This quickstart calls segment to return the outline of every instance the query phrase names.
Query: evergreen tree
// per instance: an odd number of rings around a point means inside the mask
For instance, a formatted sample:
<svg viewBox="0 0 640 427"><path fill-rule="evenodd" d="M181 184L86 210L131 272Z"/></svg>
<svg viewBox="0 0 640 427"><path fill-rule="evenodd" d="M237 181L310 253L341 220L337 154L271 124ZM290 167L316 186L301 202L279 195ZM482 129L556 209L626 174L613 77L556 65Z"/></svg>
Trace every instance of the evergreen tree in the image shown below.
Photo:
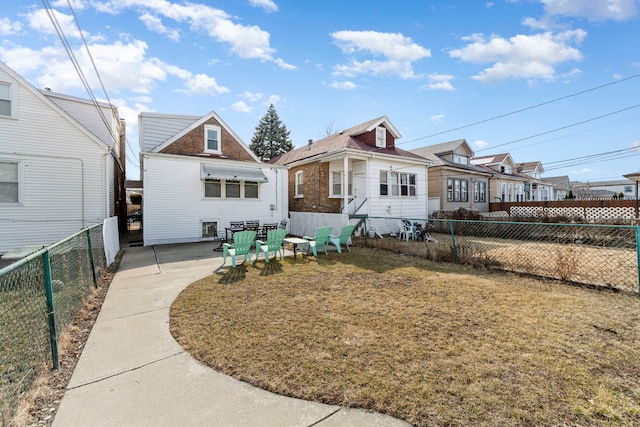
<svg viewBox="0 0 640 427"><path fill-rule="evenodd" d="M289 137L290 133L279 118L272 103L268 109L267 113L261 118L253 136L249 148L263 161L269 160L277 156L293 150L293 145Z"/></svg>

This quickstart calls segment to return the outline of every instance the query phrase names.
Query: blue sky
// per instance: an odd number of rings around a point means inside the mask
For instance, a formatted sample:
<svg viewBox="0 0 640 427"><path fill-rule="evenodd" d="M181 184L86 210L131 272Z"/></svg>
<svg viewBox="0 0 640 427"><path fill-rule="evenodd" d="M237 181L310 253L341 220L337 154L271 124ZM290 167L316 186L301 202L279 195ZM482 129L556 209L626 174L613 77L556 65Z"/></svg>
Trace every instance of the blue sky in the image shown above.
<svg viewBox="0 0 640 427"><path fill-rule="evenodd" d="M36 87L89 98L42 3L51 8L97 97L115 103L128 125L128 178L138 179L138 112L203 115L215 110L248 145L258 122L272 102L297 146L385 114L403 135L397 146L407 149L465 138L478 156L509 152L516 162L541 161L548 176L569 175L572 180L591 181L621 179L623 174L640 170L640 5L638 0L612 0L374 1L235 0L231 1L121 0L16 0L3 3L0 16L0 58ZM75 14L107 92L101 90L74 21Z"/></svg>

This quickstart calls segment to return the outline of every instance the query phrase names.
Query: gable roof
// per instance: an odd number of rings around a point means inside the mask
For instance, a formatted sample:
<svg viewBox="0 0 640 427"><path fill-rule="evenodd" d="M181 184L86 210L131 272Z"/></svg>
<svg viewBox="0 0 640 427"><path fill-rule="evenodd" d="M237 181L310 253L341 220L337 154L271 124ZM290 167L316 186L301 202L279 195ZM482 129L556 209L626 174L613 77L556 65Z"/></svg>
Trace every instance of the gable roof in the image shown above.
<svg viewBox="0 0 640 427"><path fill-rule="evenodd" d="M515 165L523 171L523 172L528 171L534 171L539 168L540 172L544 172L544 168L542 167L542 163L539 161L533 161L531 162L518 163Z"/></svg>
<svg viewBox="0 0 640 427"><path fill-rule="evenodd" d="M59 114L67 121L87 136L92 141L106 151L109 149L109 146L92 132L84 126L74 117L67 112L42 93L24 78L2 61L0 59L0 68L19 84L24 87L48 106Z"/></svg>
<svg viewBox="0 0 640 427"><path fill-rule="evenodd" d="M499 154L477 157L471 159L471 163L475 165L484 165L499 164L505 161L505 160L510 159L511 163L515 165L509 153L503 153Z"/></svg>
<svg viewBox="0 0 640 427"><path fill-rule="evenodd" d="M164 141L150 150L150 152L160 152L165 148L172 144L192 131L203 125L211 119L215 119L234 139L239 144L247 151L255 161L260 162L260 160L231 128L213 111L199 118L169 137ZM177 117L178 122L183 123L190 120L194 116L179 116L165 115L166 119L171 121L172 117ZM149 116L149 113L141 113L141 122L142 120L142 114Z"/></svg>
<svg viewBox="0 0 640 427"><path fill-rule="evenodd" d="M473 151L465 139L461 139L457 140L431 145L410 150L410 152L417 154L432 161L432 167L436 167L440 166L445 167L465 170L466 171L484 174L492 174L496 172L480 166L469 164L454 163L442 157L440 157L454 152L461 147L468 153L469 157L473 157Z"/></svg>
<svg viewBox="0 0 640 427"><path fill-rule="evenodd" d="M172 114L149 112L141 112L138 117L139 127L139 144L141 152L152 152L155 148L193 123L201 118L201 116L185 115Z"/></svg>
<svg viewBox="0 0 640 427"><path fill-rule="evenodd" d="M296 162L311 161L327 156L350 150L352 150L384 156L389 156L421 163L426 164L430 163L429 160L421 156L396 147L388 148L373 147L353 137L355 137L371 131L382 124L396 139L402 136L389 120L386 116L382 116L321 139L290 151L272 159L268 162L280 165L288 165Z"/></svg>

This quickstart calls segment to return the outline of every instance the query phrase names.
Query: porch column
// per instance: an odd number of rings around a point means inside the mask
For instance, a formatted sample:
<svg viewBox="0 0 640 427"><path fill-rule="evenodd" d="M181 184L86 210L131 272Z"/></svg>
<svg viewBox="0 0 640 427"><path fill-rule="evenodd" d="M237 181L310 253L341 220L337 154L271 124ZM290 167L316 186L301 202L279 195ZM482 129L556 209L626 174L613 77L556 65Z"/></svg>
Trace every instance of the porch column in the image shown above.
<svg viewBox="0 0 640 427"><path fill-rule="evenodd" d="M348 156L345 156L343 162L343 170L344 168L343 177L343 181L342 185L343 191L343 200L344 212L350 214L348 206L349 201L348 192L349 167L349 161Z"/></svg>

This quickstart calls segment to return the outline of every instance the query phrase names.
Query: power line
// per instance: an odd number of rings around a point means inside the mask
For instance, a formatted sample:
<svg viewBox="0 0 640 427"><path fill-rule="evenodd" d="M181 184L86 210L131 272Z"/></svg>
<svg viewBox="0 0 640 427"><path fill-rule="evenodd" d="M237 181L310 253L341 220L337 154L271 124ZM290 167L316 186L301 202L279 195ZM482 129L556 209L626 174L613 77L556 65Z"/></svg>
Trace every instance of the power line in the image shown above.
<svg viewBox="0 0 640 427"><path fill-rule="evenodd" d="M421 137L399 143L403 144L425 139L474 126L485 123L502 118L522 112L537 108L543 106L583 94L594 91L632 79L640 77L640 74L636 74L631 76L591 88L551 100L523 108L499 115L468 124L435 133Z"/></svg>
<svg viewBox="0 0 640 427"><path fill-rule="evenodd" d="M485 148L476 151L479 152L484 151L507 145L513 144L519 142L555 132L561 130L583 124L616 114L636 108L640 107L640 103L632 106L624 108L623 109L597 116L578 122L577 122L557 128L547 131L525 137L514 140L500 144L491 146L490 148Z"/></svg>

